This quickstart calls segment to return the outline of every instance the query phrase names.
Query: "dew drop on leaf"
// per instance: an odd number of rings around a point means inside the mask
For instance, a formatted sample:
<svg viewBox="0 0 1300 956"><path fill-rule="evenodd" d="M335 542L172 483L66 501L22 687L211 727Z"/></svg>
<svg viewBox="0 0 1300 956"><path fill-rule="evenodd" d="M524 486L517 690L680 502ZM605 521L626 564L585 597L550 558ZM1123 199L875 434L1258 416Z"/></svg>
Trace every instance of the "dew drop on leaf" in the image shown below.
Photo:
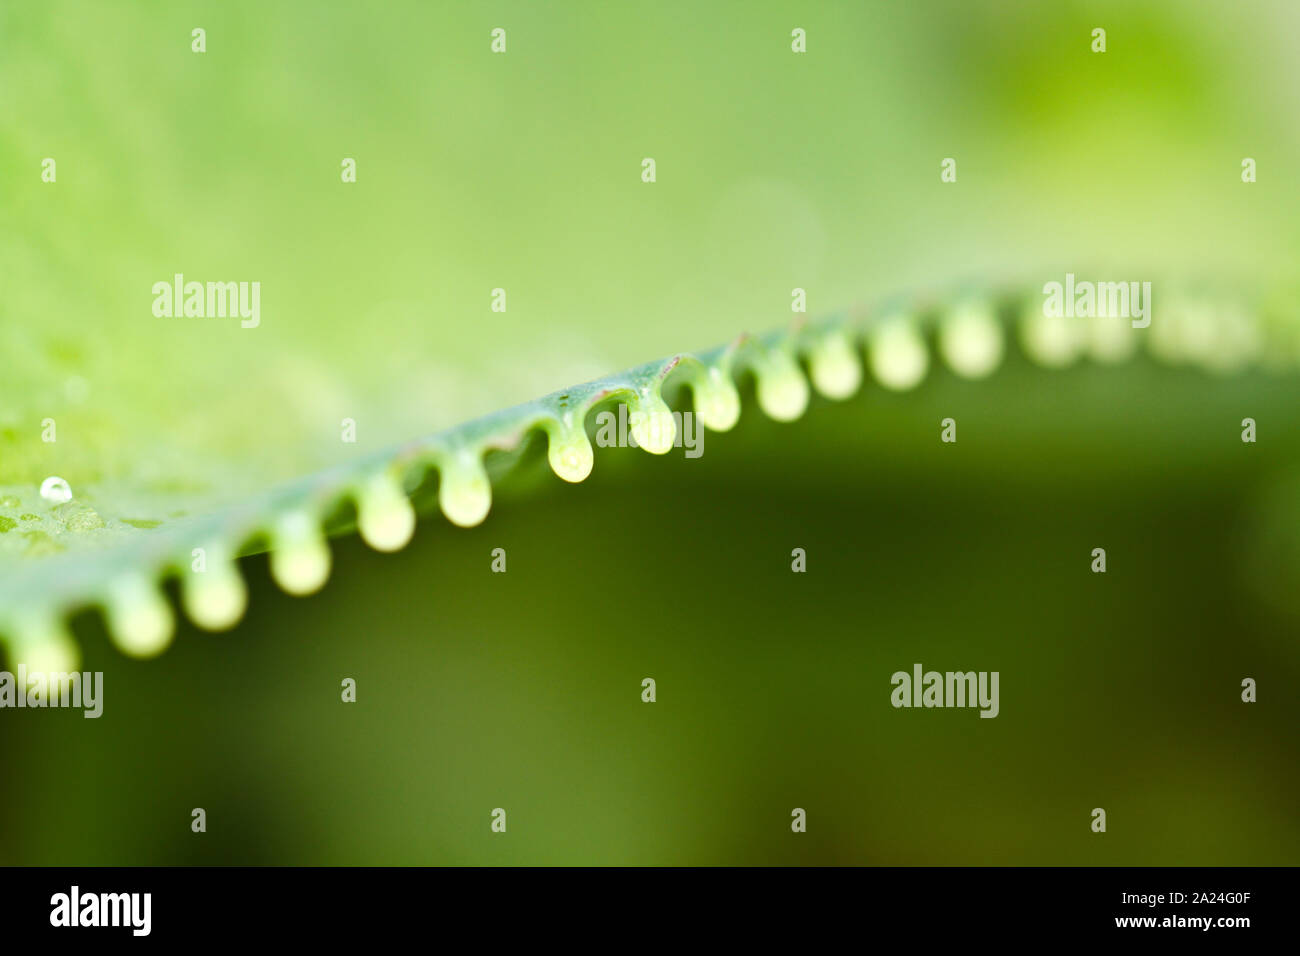
<svg viewBox="0 0 1300 956"><path fill-rule="evenodd" d="M67 481L57 476L49 476L42 483L40 487L40 496L45 500L55 504L66 503L72 499L72 492Z"/></svg>

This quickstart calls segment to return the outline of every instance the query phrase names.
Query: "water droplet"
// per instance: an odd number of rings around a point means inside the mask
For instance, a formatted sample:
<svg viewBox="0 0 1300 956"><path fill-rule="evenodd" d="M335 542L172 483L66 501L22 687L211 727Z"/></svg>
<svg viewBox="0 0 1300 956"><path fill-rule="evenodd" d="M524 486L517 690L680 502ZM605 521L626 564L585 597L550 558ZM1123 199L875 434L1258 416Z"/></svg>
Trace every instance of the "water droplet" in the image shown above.
<svg viewBox="0 0 1300 956"><path fill-rule="evenodd" d="M638 399L630 409L629 420L632 435L638 446L653 454L664 454L672 449L676 438L676 425L671 410L658 394L650 388L642 391Z"/></svg>
<svg viewBox="0 0 1300 956"><path fill-rule="evenodd" d="M811 351L810 359L813 384L822 395L835 400L847 399L857 391L861 384L862 368L851 341L843 332L833 331L824 336Z"/></svg>
<svg viewBox="0 0 1300 956"><path fill-rule="evenodd" d="M717 367L710 367L706 376L697 377L693 384L695 412L705 427L717 431L728 431L737 423L741 411L740 396L729 374Z"/></svg>
<svg viewBox="0 0 1300 956"><path fill-rule="evenodd" d="M49 476L42 483L40 487L40 496L47 501L56 504L66 503L72 499L72 492L67 481L57 476Z"/></svg>
<svg viewBox="0 0 1300 956"><path fill-rule="evenodd" d="M209 545L204 549L206 553L206 570L201 572L189 570L183 578L182 597L186 611L195 624L208 630L221 631L234 626L244 614L248 598L246 585L233 560L223 555L220 545Z"/></svg>
<svg viewBox="0 0 1300 956"><path fill-rule="evenodd" d="M331 567L331 552L317 523L310 514L295 512L279 519L273 533L273 549L270 556L271 571L280 587L288 593L299 596L313 593L321 588L328 578Z"/></svg>
<svg viewBox="0 0 1300 956"><path fill-rule="evenodd" d="M887 388L900 391L912 388L919 384L928 370L929 358L924 340L911 322L904 318L898 318L884 323L871 334L869 348L871 369L878 381Z"/></svg>
<svg viewBox="0 0 1300 956"><path fill-rule="evenodd" d="M470 527L480 524L487 516L491 503L491 488L489 479L477 454L466 449L458 452L440 462L439 504L445 516L456 525Z"/></svg>
<svg viewBox="0 0 1300 956"><path fill-rule="evenodd" d="M1021 321L1020 338L1022 346L1031 359L1047 368L1063 368L1075 361L1078 357L1083 345L1081 320L1064 316L1045 315L1041 304L1035 301L1025 308Z"/></svg>
<svg viewBox="0 0 1300 956"><path fill-rule="evenodd" d="M809 386L798 365L790 354L782 349L774 349L755 362L754 369L757 376L757 397L759 405L768 416L777 421L791 421L798 418L806 408L809 398Z"/></svg>
<svg viewBox="0 0 1300 956"><path fill-rule="evenodd" d="M939 346L946 362L953 371L966 378L977 379L985 377L994 371L1001 361L1003 353L1003 334L996 317L986 304L968 303L958 307L940 326Z"/></svg>
<svg viewBox="0 0 1300 956"><path fill-rule="evenodd" d="M0 507L15 509L21 507L21 501L17 496L10 494L0 496Z"/></svg>
<svg viewBox="0 0 1300 956"><path fill-rule="evenodd" d="M118 580L110 589L106 600L109 629L115 644L126 654L138 657L151 657L163 652L173 637L174 619L171 610L161 593L146 578L133 575Z"/></svg>
<svg viewBox="0 0 1300 956"><path fill-rule="evenodd" d="M584 429L577 424L569 413L562 424L551 422L547 427L549 441L548 460L554 472L563 479L570 482L582 482L590 473L594 464L594 452Z"/></svg>
<svg viewBox="0 0 1300 956"><path fill-rule="evenodd" d="M359 491L357 500L359 532L366 543L376 550L390 552L399 550L409 542L414 532L415 522L414 510L396 480L388 473L378 473Z"/></svg>

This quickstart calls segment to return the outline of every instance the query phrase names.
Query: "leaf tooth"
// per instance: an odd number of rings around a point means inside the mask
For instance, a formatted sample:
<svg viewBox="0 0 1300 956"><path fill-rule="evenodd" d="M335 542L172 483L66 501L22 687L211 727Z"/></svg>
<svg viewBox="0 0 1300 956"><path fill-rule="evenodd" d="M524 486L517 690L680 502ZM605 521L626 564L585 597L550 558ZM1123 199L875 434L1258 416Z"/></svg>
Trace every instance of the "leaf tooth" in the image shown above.
<svg viewBox="0 0 1300 956"><path fill-rule="evenodd" d="M695 412L706 427L716 431L727 431L734 427L740 416L741 406L739 393L728 371L719 365L712 365L699 371L691 381L694 400Z"/></svg>
<svg viewBox="0 0 1300 956"><path fill-rule="evenodd" d="M272 550L270 556L270 568L277 583L286 593L302 596L314 593L322 587L328 578L331 568L331 552L317 519L305 510L294 510L278 518L272 530Z"/></svg>
<svg viewBox="0 0 1300 956"><path fill-rule="evenodd" d="M782 422L795 420L802 415L807 406L809 398L809 385L788 347L781 346L767 350L752 362L757 379L757 398L760 406L769 417Z"/></svg>
<svg viewBox="0 0 1300 956"><path fill-rule="evenodd" d="M205 566L203 571L190 570L182 579L182 603L190 619L198 626L210 631L222 631L231 628L242 618L248 603L247 588L235 561L221 543L205 546Z"/></svg>
<svg viewBox="0 0 1300 956"><path fill-rule="evenodd" d="M13 622L12 639L9 643L9 657L13 666L23 665L28 672L69 673L79 668L81 655L79 647L69 634L59 614L44 606L28 607L17 614Z"/></svg>
<svg viewBox="0 0 1300 956"><path fill-rule="evenodd" d="M676 437L676 424L671 410L663 399L656 384L641 388L630 402L629 422L633 438L640 447L653 454L665 454L673 448Z"/></svg>
<svg viewBox="0 0 1300 956"><path fill-rule="evenodd" d="M1105 364L1117 364L1132 358L1138 348L1139 340L1133 329L1129 318L1121 316L1104 316L1098 315L1080 320L1085 324L1088 353L1093 360Z"/></svg>
<svg viewBox="0 0 1300 956"><path fill-rule="evenodd" d="M1030 358L1043 367L1055 369L1067 367L1078 359L1084 346L1082 328L1077 320L1064 316L1052 316L1045 314L1040 302L1032 301L1024 307L1021 314L1019 335L1021 346Z"/></svg>
<svg viewBox="0 0 1300 956"><path fill-rule="evenodd" d="M1204 328L1204 306L1197 301L1175 296L1162 300L1159 321L1153 323L1148 338L1148 346L1153 357L1168 364L1188 363L1194 359L1198 344L1204 343L1205 339L1199 332Z"/></svg>
<svg viewBox="0 0 1300 956"><path fill-rule="evenodd" d="M582 420L570 412L561 419L548 419L544 426L548 436L548 460L553 471L563 480L571 482L581 482L591 473L594 463L594 451L585 430Z"/></svg>
<svg viewBox="0 0 1300 956"><path fill-rule="evenodd" d="M1259 362L1263 353L1264 340L1258 318L1251 309L1239 303L1229 302L1220 302L1215 305L1217 319L1216 328L1216 347L1205 357L1205 366L1213 372L1224 373L1240 371Z"/></svg>
<svg viewBox="0 0 1300 956"><path fill-rule="evenodd" d="M809 354L812 381L817 390L826 397L835 400L847 399L858 391L862 380L862 368L853 342L843 330L833 329L822 336L813 346Z"/></svg>
<svg viewBox="0 0 1300 956"><path fill-rule="evenodd" d="M941 321L939 331L939 349L949 367L960 376L970 379L985 378L994 371L1002 360L1004 348L1002 329L990 304L975 299L958 303Z"/></svg>
<svg viewBox="0 0 1300 956"><path fill-rule="evenodd" d="M1167 363L1194 363L1211 372L1223 374L1239 371L1269 355L1275 357L1275 349L1264 350L1264 329L1256 315L1239 303L1205 298L1191 298L1177 292L1164 296L1158 317L1143 336L1152 356Z"/></svg>
<svg viewBox="0 0 1300 956"><path fill-rule="evenodd" d="M486 518L491 506L491 485L479 453L468 448L460 448L441 457L439 461L440 476L439 493L439 504L445 516L453 523L462 527L472 527L478 525Z"/></svg>
<svg viewBox="0 0 1300 956"><path fill-rule="evenodd" d="M873 329L869 335L870 366L874 377L886 388L899 391L911 389L920 383L926 375L929 365L929 355L925 342L913 321L904 315L899 314L883 321Z"/></svg>
<svg viewBox="0 0 1300 956"><path fill-rule="evenodd" d="M416 524L414 511L399 482L391 473L384 471L373 474L357 491L358 527L362 537L370 547L383 552L392 552L402 549L411 539Z"/></svg>
<svg viewBox="0 0 1300 956"><path fill-rule="evenodd" d="M156 585L143 574L133 573L118 578L110 584L106 597L106 615L111 637L120 650L131 656L144 658L156 656L168 647L174 634L174 616L168 603Z"/></svg>

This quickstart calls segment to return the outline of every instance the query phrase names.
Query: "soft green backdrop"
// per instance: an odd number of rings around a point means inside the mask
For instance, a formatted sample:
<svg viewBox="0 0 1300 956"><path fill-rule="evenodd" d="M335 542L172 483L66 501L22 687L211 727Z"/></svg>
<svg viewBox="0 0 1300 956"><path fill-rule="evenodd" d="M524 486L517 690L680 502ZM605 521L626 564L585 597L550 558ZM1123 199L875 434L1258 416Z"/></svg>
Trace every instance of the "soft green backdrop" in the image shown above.
<svg viewBox="0 0 1300 956"><path fill-rule="evenodd" d="M845 407L817 403L801 423L778 427L748 409L735 435L708 436L702 460L605 452L588 484L516 480L482 528L463 532L431 518L406 552L384 558L343 540L325 593L293 601L270 588L263 560L245 562L254 590L248 621L223 637L183 630L167 656L140 664L111 651L93 615L76 622L90 668L107 672L106 716L0 711L0 862L490 862L1295 863L1300 844L1296 805L1297 439L1294 378L1217 379L1147 366L1045 373L1013 362L987 384L939 376L906 397L870 388ZM960 280L1216 276L1251 287L1295 281L1300 141L1293 3L340 4L51 2L0 5L0 485L64 473L79 493L184 479L197 507L617 368L787 322L791 287L806 287L814 313L908 288ZM912 664L1002 671L1002 716L891 710L887 677ZM179 271L196 280L260 280L263 323L152 317L150 286ZM958 446L937 442L938 419L960 420ZM1257 447L1237 441L1245 414L1262 422ZM1260 679L1260 703L1238 702L1240 677ZM1086 572L1094 546L1111 553L1106 577ZM340 418L358 419L359 445L338 443ZM1109 834L1087 831L1092 806L1109 810ZM489 834L488 812L509 810L509 834ZM509 573L489 574L491 548L508 548ZM793 806L809 810L809 834L788 832ZM809 549L809 574L789 574L794 546ZM358 704L337 701L343 676L359 680ZM58 444L37 441L44 416L59 419ZM639 703L643 676L659 680L659 703ZM189 833L193 806L209 810L209 833ZM489 53L489 30L507 28L508 54ZM957 158L958 183L940 184L939 161ZM1108 29L1108 53L1089 52L1092 27ZM342 157L358 159L358 183L339 182ZM1259 182L1240 183L1242 157L1258 159ZM808 54L789 51L794 26L808 30ZM489 311L492 288L508 289L508 312ZM58 184L39 181L45 156L58 160ZM644 156L657 159L658 183L639 181ZM195 26L207 29L207 53L189 52Z"/></svg>

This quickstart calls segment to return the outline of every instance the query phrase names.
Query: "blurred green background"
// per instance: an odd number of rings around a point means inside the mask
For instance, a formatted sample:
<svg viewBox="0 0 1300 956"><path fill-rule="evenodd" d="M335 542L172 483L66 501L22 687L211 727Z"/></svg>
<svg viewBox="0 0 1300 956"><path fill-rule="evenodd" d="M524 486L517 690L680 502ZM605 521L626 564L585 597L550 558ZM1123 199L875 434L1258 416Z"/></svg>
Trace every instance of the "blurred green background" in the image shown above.
<svg viewBox="0 0 1300 956"><path fill-rule="evenodd" d="M765 422L750 403L735 433L707 436L702 459L607 450L580 487L526 471L505 485L485 526L466 532L430 518L396 557L339 540L333 580L316 598L291 600L269 586L264 558L244 562L253 590L248 619L229 635L183 631L160 660L131 662L110 649L93 614L76 621L88 668L106 672L106 713L0 711L0 863L1293 863L1298 859L1296 579L1300 572L1300 436L1294 377L1216 378L1147 364L1044 373L1012 357L989 382L961 383L940 372L903 397L870 386L842 406L819 402L795 425ZM109 483L159 469L186 474L212 502L618 368L788 322L791 287L805 287L814 313L914 287L1015 277L1035 285L1074 270L1112 278L1213 275L1252 289L1296 281L1300 88L1294 3L1165 3L169 4L80 2L0 5L0 481L28 481L52 471ZM1001 671L1001 715L891 709L889 675L918 661L931 668ZM179 271L196 280L260 280L263 324L152 318L150 285ZM32 448L16 436L48 410L72 440ZM939 418L959 420L958 445L938 442ZM337 442L342 416L358 419L358 445ZM1261 422L1259 445L1238 441L1245 415ZM1260 703L1239 702L1243 676L1260 680ZM809 573L790 574L790 548L808 549ZM1108 574L1088 573L1092 547L1108 549ZM58 185L39 182L42 157L58 159ZM492 807L508 809L508 834L488 831ZM489 30L507 29L508 54L489 53ZM189 832L189 809L207 808L208 833ZM808 834L790 833L790 808L808 810ZM357 158L358 183L339 183L341 158ZM339 703L341 678L358 680L358 703ZM957 158L958 183L940 184L939 162ZM509 572L490 574L493 547L507 548ZM1095 806L1108 809L1108 834L1088 830ZM1259 161L1259 182L1240 182L1242 157ZM1108 29L1108 52L1089 52L1093 27ZM790 53L792 28L808 31L808 53ZM87 400L66 397L69 374L87 383ZM658 680L658 703L640 703L645 676ZM508 289L508 312L489 311L494 287ZM190 53L190 29L202 26L208 52ZM645 156L657 159L658 182L639 181Z"/></svg>

